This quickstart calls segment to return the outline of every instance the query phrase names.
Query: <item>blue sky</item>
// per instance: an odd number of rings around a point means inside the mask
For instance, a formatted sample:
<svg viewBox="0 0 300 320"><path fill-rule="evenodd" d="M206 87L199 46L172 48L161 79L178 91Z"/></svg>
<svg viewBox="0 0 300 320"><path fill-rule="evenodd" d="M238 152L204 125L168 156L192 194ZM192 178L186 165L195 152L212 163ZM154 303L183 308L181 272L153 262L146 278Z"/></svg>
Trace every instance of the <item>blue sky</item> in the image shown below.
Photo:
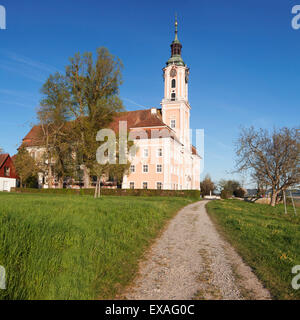
<svg viewBox="0 0 300 320"><path fill-rule="evenodd" d="M162 69L170 55L170 46L174 33L174 13L178 12L179 24L179 38L183 45L183 59L191 69L189 97L192 108L191 124L193 129L205 129L205 174L210 173L214 180L233 177L231 172L234 167L234 142L241 126L253 126L265 128L284 126L299 126L300 84L300 32L291 28L292 7L300 2L296 0L226 0L144 1L122 0L114 1L88 0L84 1L30 0L0 0L0 4L7 8L7 30L0 30L0 146L7 152L14 154L22 139L36 121L35 111L40 99L39 91L48 74L58 71L63 71L68 59L77 52L95 51L97 47L105 46L124 62L123 81L121 96L127 109L133 110L145 107L159 107L163 92Z"/></svg>

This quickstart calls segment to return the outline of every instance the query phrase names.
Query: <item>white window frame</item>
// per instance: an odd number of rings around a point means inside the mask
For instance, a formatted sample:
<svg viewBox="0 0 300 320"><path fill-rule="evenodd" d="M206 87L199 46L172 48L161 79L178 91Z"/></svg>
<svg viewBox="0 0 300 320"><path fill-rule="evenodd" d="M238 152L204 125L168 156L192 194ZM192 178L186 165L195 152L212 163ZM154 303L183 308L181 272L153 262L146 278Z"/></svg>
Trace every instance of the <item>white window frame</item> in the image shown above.
<svg viewBox="0 0 300 320"><path fill-rule="evenodd" d="M136 171L135 165L131 165L130 168L130 173L135 173ZM133 171L132 169L133 167Z"/></svg>
<svg viewBox="0 0 300 320"><path fill-rule="evenodd" d="M132 190L136 189L135 188L135 183L133 182L129 182L129 188ZM133 183L133 188L131 188L131 186Z"/></svg>
<svg viewBox="0 0 300 320"><path fill-rule="evenodd" d="M143 156L144 158L148 158L149 156L149 149L148 148L144 148L143 151Z"/></svg>
<svg viewBox="0 0 300 320"><path fill-rule="evenodd" d="M158 190L163 190L163 183L159 181L160 182L156 182L156 189ZM161 188L160 189L158 188L158 184L161 184Z"/></svg>
<svg viewBox="0 0 300 320"><path fill-rule="evenodd" d="M156 167L156 173L163 173L163 168L162 164L157 164ZM161 171L158 170L159 165L161 167Z"/></svg>
<svg viewBox="0 0 300 320"><path fill-rule="evenodd" d="M177 128L176 127L176 119L171 119L170 122L170 127L173 129ZM174 127L173 125L174 122Z"/></svg>
<svg viewBox="0 0 300 320"><path fill-rule="evenodd" d="M157 151L157 157L163 157L163 148L158 148Z"/></svg>
<svg viewBox="0 0 300 320"><path fill-rule="evenodd" d="M149 187L148 182L144 181L143 183L142 181L142 188L143 190L148 190ZM146 189L144 188L144 184L147 184L147 188Z"/></svg>
<svg viewBox="0 0 300 320"><path fill-rule="evenodd" d="M147 164L143 164L142 168L142 172L145 174L149 173L149 165ZM144 171L144 170L147 165L147 171Z"/></svg>

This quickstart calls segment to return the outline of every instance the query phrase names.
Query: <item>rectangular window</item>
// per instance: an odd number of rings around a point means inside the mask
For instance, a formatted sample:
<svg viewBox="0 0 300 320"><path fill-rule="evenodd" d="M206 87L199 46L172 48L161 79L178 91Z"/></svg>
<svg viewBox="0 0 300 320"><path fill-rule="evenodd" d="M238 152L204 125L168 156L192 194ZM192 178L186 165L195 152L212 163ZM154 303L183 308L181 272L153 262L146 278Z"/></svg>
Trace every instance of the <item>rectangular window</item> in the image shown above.
<svg viewBox="0 0 300 320"><path fill-rule="evenodd" d="M162 173L162 165L157 165L157 173Z"/></svg>
<svg viewBox="0 0 300 320"><path fill-rule="evenodd" d="M149 155L149 153L148 149L144 149L144 155L143 155L146 159Z"/></svg>
<svg viewBox="0 0 300 320"><path fill-rule="evenodd" d="M171 124L170 125L172 129L175 129L176 127L176 120L171 120Z"/></svg>
<svg viewBox="0 0 300 320"><path fill-rule="evenodd" d="M148 173L149 171L148 165L143 165L143 173Z"/></svg>
<svg viewBox="0 0 300 320"><path fill-rule="evenodd" d="M143 182L143 189L148 189L148 183L147 182Z"/></svg>
<svg viewBox="0 0 300 320"><path fill-rule="evenodd" d="M161 182L157 182L157 188L158 190L162 190L162 188L163 184Z"/></svg>
<svg viewBox="0 0 300 320"><path fill-rule="evenodd" d="M10 175L10 168L8 167L4 167L4 175L5 177L9 177Z"/></svg>
<svg viewBox="0 0 300 320"><path fill-rule="evenodd" d="M131 165L130 170L131 173L135 173L135 165Z"/></svg>
<svg viewBox="0 0 300 320"><path fill-rule="evenodd" d="M130 189L134 189L134 185L135 187L134 183L135 182L130 182Z"/></svg>
<svg viewBox="0 0 300 320"><path fill-rule="evenodd" d="M159 148L157 151L157 155L158 157L162 157L163 156L163 152L162 148Z"/></svg>

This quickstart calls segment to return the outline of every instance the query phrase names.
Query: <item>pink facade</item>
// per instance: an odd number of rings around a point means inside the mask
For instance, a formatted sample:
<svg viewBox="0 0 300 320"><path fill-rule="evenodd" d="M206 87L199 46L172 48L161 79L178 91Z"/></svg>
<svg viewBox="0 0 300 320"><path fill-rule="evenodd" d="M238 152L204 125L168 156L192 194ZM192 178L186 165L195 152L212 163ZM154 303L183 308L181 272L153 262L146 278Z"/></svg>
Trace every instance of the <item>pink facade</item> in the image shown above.
<svg viewBox="0 0 300 320"><path fill-rule="evenodd" d="M162 127L166 128L172 133L173 137L167 135L163 138L159 139L152 138L136 140L134 141L139 149L132 161L132 170L124 179L123 188L132 188L139 189L143 188L154 189L158 188L176 190L200 190L200 163L201 159L192 145L190 141L190 117L191 107L188 100L188 87L189 69L184 63L181 57L181 45L177 37L177 23L175 39L172 44L172 55L163 71L164 73L164 97L161 103L161 109L152 109L151 112L153 116L161 117L162 123ZM151 132L155 126L150 125L146 126L141 126L139 130L147 130ZM138 126L130 129L137 130Z"/></svg>

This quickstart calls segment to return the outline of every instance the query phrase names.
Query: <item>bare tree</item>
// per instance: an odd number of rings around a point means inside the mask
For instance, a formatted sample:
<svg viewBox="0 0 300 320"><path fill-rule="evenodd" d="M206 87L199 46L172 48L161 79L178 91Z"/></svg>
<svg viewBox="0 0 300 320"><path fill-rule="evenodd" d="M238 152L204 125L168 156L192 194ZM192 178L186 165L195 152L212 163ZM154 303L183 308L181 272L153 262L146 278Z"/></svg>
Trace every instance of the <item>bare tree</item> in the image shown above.
<svg viewBox="0 0 300 320"><path fill-rule="evenodd" d="M300 168L299 164L300 144L299 134L295 128L290 129L285 127L280 129L275 129L271 132L262 129L256 130L252 127L243 129L236 144L237 163L236 164L238 171L250 171L252 176L260 185L270 187L272 191L271 198L271 206L275 206L279 197L280 193L284 192L290 187L297 185L300 181Z"/></svg>

